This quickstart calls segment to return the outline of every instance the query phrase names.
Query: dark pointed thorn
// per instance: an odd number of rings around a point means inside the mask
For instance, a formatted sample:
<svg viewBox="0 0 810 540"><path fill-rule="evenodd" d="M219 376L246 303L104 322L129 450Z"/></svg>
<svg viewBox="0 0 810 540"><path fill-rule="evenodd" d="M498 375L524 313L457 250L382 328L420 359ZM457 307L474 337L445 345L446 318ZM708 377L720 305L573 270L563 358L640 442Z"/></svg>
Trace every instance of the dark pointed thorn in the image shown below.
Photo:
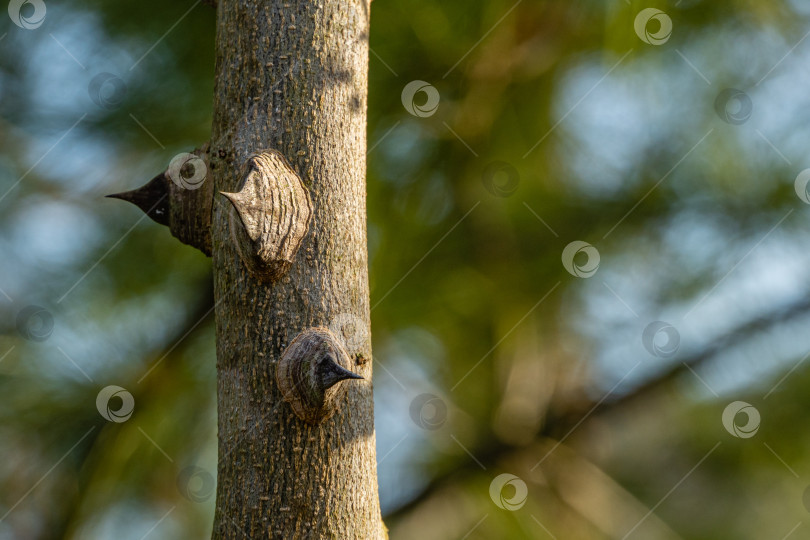
<svg viewBox="0 0 810 540"><path fill-rule="evenodd" d="M358 374L340 367L341 370L345 371L345 378L348 379L364 379L364 377Z"/></svg>
<svg viewBox="0 0 810 540"><path fill-rule="evenodd" d="M106 195L107 198L113 198L123 200L131 203L137 206L143 211L154 221L162 225L169 226L169 193L164 174L160 174L145 185L134 190L114 194Z"/></svg>
<svg viewBox="0 0 810 540"><path fill-rule="evenodd" d="M336 362L333 356L329 353L321 363L318 370L318 377L322 387L325 390L343 380L354 379L365 379L361 376L344 368Z"/></svg>

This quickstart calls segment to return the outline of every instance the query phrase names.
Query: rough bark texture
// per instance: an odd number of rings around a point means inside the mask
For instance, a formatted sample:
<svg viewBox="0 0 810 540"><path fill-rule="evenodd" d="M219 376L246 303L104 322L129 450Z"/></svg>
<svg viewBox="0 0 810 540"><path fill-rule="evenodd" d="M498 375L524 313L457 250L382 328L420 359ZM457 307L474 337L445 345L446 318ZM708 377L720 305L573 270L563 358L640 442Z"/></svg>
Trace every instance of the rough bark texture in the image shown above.
<svg viewBox="0 0 810 540"><path fill-rule="evenodd" d="M216 514L212 538L347 538L373 539L386 537L378 503L371 377L370 347L365 208L365 183L368 10L367 0L306 0L295 2L244 0L220 0L217 11L217 76L210 165L215 185L212 231L217 323L219 460ZM231 237L230 222L234 208L219 192L238 192L241 167L251 153L272 148L284 155L309 190L314 211L309 230L287 274L275 282L260 281L246 270ZM336 320L353 369L366 380L339 382L348 388L336 413L325 422L312 426L299 419L282 397L275 380L276 363L289 343L305 329L324 325L334 329Z"/></svg>
<svg viewBox="0 0 810 540"><path fill-rule="evenodd" d="M199 159L184 160L191 171L186 172L186 166L170 166L165 175L169 191L170 209L170 221L169 226L172 234L182 242L197 248L207 255L211 256L211 212L213 200L213 183L208 169L210 160L208 143L193 151L189 156L196 155ZM189 175L194 183L188 183L185 176ZM184 159L177 162L183 163Z"/></svg>

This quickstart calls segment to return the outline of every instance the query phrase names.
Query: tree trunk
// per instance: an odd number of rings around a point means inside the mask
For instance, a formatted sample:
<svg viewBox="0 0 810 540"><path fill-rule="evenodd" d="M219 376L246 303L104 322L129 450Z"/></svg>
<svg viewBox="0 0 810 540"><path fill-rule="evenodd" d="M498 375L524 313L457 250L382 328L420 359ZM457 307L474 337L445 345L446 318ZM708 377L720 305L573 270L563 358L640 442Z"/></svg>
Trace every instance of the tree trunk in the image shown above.
<svg viewBox="0 0 810 540"><path fill-rule="evenodd" d="M298 1L218 0L216 82L209 171L215 184L211 228L216 303L219 457L214 538L386 538L378 502L371 376L365 204L366 119L369 4L364 0L302 0ZM251 154L273 149L283 155L309 191L312 213L306 236L283 277L267 280L247 268L232 229L239 226L233 205L219 192L239 192L244 181L243 165ZM302 421L283 398L276 381L276 366L284 351L297 335L312 327L328 327L336 334L351 359L350 369L366 379L338 383L346 387L332 416L314 425Z"/></svg>

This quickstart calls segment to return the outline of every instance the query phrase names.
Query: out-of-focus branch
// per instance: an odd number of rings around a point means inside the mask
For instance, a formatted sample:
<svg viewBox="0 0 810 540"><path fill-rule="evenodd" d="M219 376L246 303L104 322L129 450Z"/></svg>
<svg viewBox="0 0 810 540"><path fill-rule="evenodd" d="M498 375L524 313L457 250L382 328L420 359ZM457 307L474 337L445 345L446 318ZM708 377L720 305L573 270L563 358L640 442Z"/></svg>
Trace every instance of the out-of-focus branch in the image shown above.
<svg viewBox="0 0 810 540"><path fill-rule="evenodd" d="M682 359L669 370L611 401L607 400L599 404L590 400L572 401L556 412L551 412L536 439L558 436L569 432L590 411L588 418L582 424L583 428L589 420L638 402L660 391L689 371L707 363L735 343L749 338L755 334L810 313L810 297L802 297L792 303L773 310L766 315L749 320L712 342L710 346ZM432 494L480 470L476 462L466 462L438 476L408 502L386 515L386 520L394 521L412 511ZM489 467L503 460L507 460L526 449L499 442L495 437L489 437L489 444L470 450L479 462Z"/></svg>
<svg viewBox="0 0 810 540"><path fill-rule="evenodd" d="M596 407L593 414L601 414L639 401L653 394L688 372L709 362L719 354L732 347L735 343L749 339L752 335L810 313L810 295L773 310L766 315L749 320L715 340L707 347L675 363L669 370L611 401L607 400ZM582 413L594 407L594 403L589 401L567 408L564 414L558 415L554 421L566 427L579 421Z"/></svg>

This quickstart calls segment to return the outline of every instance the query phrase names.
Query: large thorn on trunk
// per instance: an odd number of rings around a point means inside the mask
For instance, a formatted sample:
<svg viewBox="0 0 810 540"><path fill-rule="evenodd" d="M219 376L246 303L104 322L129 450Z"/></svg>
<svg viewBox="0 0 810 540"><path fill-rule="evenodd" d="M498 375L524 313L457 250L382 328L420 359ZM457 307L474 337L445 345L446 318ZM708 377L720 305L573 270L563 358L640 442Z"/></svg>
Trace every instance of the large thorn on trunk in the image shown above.
<svg viewBox="0 0 810 540"><path fill-rule="evenodd" d="M202 148L176 156L169 165L166 171L158 175L145 185L137 189L106 196L127 201L137 206L154 221L162 225L168 226L172 234L182 242L198 249L207 255L211 256L211 216L213 200L213 183L208 170L208 144L204 144Z"/></svg>
<svg viewBox="0 0 810 540"><path fill-rule="evenodd" d="M154 221L162 225L169 226L170 222L169 213L170 205L168 197L169 193L165 176L162 172L145 185L137 189L120 193L107 195L108 198L115 198L127 201L137 206L143 211Z"/></svg>

